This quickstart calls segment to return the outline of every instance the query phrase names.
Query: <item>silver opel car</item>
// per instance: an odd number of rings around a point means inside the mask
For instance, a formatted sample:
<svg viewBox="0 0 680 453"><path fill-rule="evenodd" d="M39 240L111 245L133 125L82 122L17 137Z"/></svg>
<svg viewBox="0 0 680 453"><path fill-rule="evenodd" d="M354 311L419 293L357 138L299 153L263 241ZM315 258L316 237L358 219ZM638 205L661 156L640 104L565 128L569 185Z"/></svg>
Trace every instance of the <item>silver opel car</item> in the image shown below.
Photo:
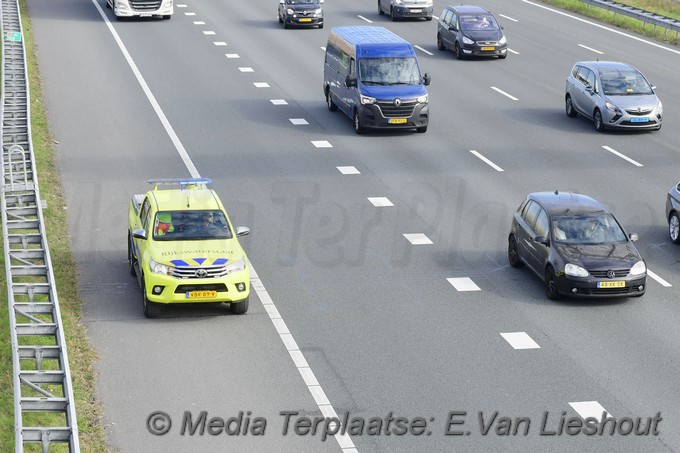
<svg viewBox="0 0 680 453"><path fill-rule="evenodd" d="M608 129L630 129L659 130L662 125L663 105L654 92L655 87L651 85L641 72L632 66L624 63L605 61L585 61L576 63L566 80L565 101L566 114L570 117L575 117L580 114L593 120L596 130L601 131Z"/></svg>

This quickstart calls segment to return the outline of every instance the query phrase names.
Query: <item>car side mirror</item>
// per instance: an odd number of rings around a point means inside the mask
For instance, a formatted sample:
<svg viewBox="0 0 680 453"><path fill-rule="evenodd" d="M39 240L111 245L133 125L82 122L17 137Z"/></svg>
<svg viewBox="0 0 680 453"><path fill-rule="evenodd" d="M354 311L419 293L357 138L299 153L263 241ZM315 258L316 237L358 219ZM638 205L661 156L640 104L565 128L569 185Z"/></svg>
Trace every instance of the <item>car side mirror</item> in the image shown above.
<svg viewBox="0 0 680 453"><path fill-rule="evenodd" d="M357 80L350 75L347 75L345 81L346 88L347 87L355 87L357 84Z"/></svg>
<svg viewBox="0 0 680 453"><path fill-rule="evenodd" d="M132 236L135 238L145 240L147 239L147 235L145 230L143 229L137 229L132 231Z"/></svg>
<svg viewBox="0 0 680 453"><path fill-rule="evenodd" d="M430 74L426 73L423 76L423 84L427 86L428 85L429 85L431 81L431 77Z"/></svg>
<svg viewBox="0 0 680 453"><path fill-rule="evenodd" d="M546 237L542 236L537 236L533 238L534 243L535 242L540 243L544 245L549 245L549 241Z"/></svg>
<svg viewBox="0 0 680 453"><path fill-rule="evenodd" d="M250 233L250 229L247 227L243 226L239 226L237 227L236 228L236 236L242 236L249 235Z"/></svg>
<svg viewBox="0 0 680 453"><path fill-rule="evenodd" d="M280 5L281 4L284 4L285 2L285 0L279 0Z"/></svg>
<svg viewBox="0 0 680 453"><path fill-rule="evenodd" d="M632 241L637 241L638 239L638 234L636 233L633 233L629 234L629 239Z"/></svg>
<svg viewBox="0 0 680 453"><path fill-rule="evenodd" d="M319 3L322 4L324 3L324 0L320 0Z"/></svg>

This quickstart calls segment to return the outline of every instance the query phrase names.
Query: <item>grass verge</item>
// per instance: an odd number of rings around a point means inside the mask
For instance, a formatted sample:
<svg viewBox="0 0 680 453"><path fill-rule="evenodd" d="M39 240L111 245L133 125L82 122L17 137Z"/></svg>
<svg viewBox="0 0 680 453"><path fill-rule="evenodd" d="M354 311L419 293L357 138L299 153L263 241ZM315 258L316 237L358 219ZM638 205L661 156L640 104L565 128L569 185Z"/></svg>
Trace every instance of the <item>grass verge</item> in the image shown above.
<svg viewBox="0 0 680 453"><path fill-rule="evenodd" d="M651 24L646 24L641 21L593 6L578 0L540 0L544 3L548 4L605 22L624 29L636 32L640 34L669 44L676 45L680 45L680 38L676 32L662 27L655 27ZM680 3L676 0L617 0L618 2L675 19L680 20Z"/></svg>
<svg viewBox="0 0 680 453"><path fill-rule="evenodd" d="M43 213L65 333L77 415L81 452L101 452L108 451L103 427L101 406L96 397L94 364L97 359L95 352L89 343L85 327L82 323L81 312L82 302L79 298L76 264L70 248L67 217L61 184L44 106L40 77L32 36L30 18L25 0L20 0L20 6L31 98L31 121L33 148L41 198L46 201L47 207ZM2 272L0 276L0 451L14 451L14 409L11 342L10 336L6 273ZM3 270L5 266L4 255L0 259Z"/></svg>

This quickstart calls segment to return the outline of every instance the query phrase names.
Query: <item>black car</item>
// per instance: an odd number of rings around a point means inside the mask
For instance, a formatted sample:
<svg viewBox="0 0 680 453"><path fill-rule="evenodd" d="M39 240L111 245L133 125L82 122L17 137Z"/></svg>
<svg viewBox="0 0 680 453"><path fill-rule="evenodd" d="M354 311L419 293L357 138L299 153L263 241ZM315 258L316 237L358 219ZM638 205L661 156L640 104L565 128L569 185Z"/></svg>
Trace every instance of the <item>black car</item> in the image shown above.
<svg viewBox="0 0 680 453"><path fill-rule="evenodd" d="M439 50L453 49L457 58L461 59L468 56L496 56L501 59L507 58L507 41L501 27L494 16L486 9L475 6L462 5L460 6L446 6L442 12L438 23L437 40L437 46Z"/></svg>
<svg viewBox="0 0 680 453"><path fill-rule="evenodd" d="M642 296L646 289L646 265L633 243L637 238L636 234L627 235L615 217L602 204L587 196L575 193L554 191L529 194L514 215L508 241L508 258L511 266L518 267L524 264L544 280L546 296L550 299L557 299L560 295L600 297Z"/></svg>
<svg viewBox="0 0 680 453"><path fill-rule="evenodd" d="M325 0L280 0L278 8L278 22L284 24L284 28L289 28L290 26L311 27L323 28L323 10L321 5Z"/></svg>
<svg viewBox="0 0 680 453"><path fill-rule="evenodd" d="M669 236L672 242L676 244L680 244L680 182L669 190L666 201L666 218L669 224Z"/></svg>

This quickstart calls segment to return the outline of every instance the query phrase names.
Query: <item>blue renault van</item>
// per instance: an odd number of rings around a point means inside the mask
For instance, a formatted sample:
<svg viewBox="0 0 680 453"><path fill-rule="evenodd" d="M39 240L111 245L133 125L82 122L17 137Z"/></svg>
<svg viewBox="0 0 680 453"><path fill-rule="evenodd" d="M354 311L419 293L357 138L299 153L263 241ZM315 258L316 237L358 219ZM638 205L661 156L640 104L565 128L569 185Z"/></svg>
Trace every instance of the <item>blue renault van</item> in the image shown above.
<svg viewBox="0 0 680 453"><path fill-rule="evenodd" d="M369 128L415 128L417 132L426 132L429 118L428 95L425 86L430 84L430 75L421 73L415 51L411 44L383 27L369 26L332 27L326 48L324 71L324 92L328 109L332 111L339 109L352 118L356 134L360 134Z"/></svg>

